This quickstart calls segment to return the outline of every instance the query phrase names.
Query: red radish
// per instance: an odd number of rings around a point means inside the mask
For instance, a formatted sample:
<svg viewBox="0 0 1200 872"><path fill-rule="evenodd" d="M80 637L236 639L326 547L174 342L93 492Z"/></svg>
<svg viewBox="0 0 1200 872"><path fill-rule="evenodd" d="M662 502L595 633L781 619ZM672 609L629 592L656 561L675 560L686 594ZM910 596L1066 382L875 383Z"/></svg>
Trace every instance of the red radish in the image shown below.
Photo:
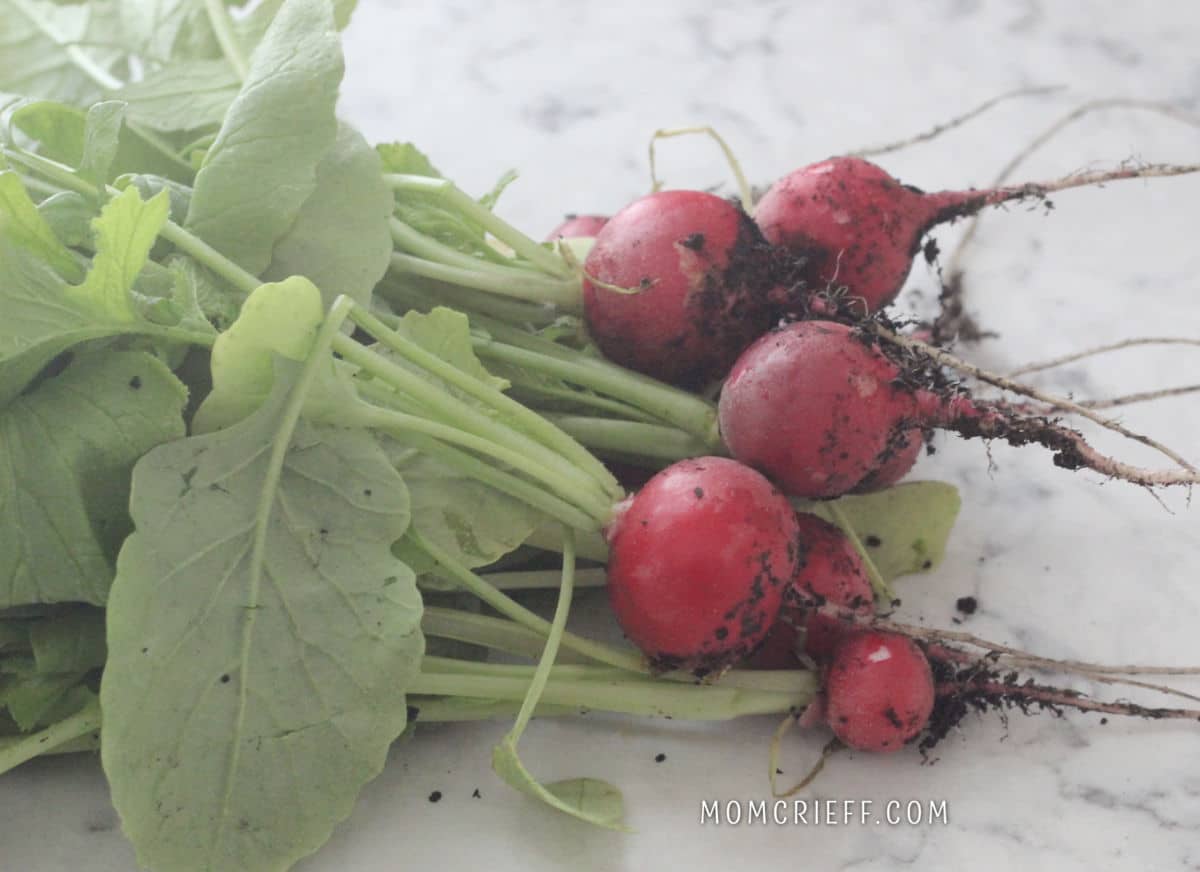
<svg viewBox="0 0 1200 872"><path fill-rule="evenodd" d="M853 157L837 157L796 170L775 183L755 206L754 218L768 240L809 259L802 277L809 288L846 287L850 297L861 299L871 313L889 304L901 290L925 234L936 225L974 214L988 206L1031 197L1042 197L1053 191L1123 178L1191 171L1188 167L1168 168L1171 173L1151 173L1149 168L1129 167L1106 173L1081 174L1051 183L1016 185L981 190L926 192L900 182L872 162Z"/></svg>
<svg viewBox="0 0 1200 872"><path fill-rule="evenodd" d="M723 669L745 657L763 639L779 614L785 586L791 581L798 565L797 523L793 507L763 476L728 458L704 457L680 461L659 473L625 504L607 531L610 553L607 575L610 600L621 628L658 669L682 668L705 674Z"/></svg>
<svg viewBox="0 0 1200 872"><path fill-rule="evenodd" d="M898 634L871 631L848 634L836 647L826 677L826 721L841 741L851 748L869 751L895 751L918 734L927 723L934 706L935 692L930 665L923 652L911 639Z"/></svg>
<svg viewBox="0 0 1200 872"><path fill-rule="evenodd" d="M673 384L695 387L723 376L739 353L774 322L768 299L776 293L779 262L752 221L736 206L716 196L697 191L665 191L641 198L614 215L599 233L584 263L583 299L588 329L605 355L617 363Z"/></svg>
<svg viewBox="0 0 1200 872"><path fill-rule="evenodd" d="M808 615L806 606L786 604L789 594L794 592L801 600L827 602L868 616L873 613L873 593L861 556L842 531L813 514L800 512L797 517L803 562L785 596L785 607L763 645L748 662L751 667L762 669L795 668L799 662L796 655L800 641L798 627L805 626L804 653L816 660L825 660L831 654L836 643L848 629L842 621L826 615Z"/></svg>
<svg viewBox="0 0 1200 872"><path fill-rule="evenodd" d="M564 220L547 235L546 241L553 241L560 238L593 237L597 235L610 218L606 216L594 215L567 215Z"/></svg>
<svg viewBox="0 0 1200 872"><path fill-rule="evenodd" d="M805 321L788 324L761 337L738 359L722 389L717 412L722 436L733 457L764 472L788 494L806 498L836 497L857 487L890 456L889 451L904 432L914 429L951 429L967 437L1000 438L1015 446L1038 443L1053 451L1055 465L1072 470L1086 468L1144 486L1190 485L1196 480L1190 472L1151 470L1128 465L1096 451L1075 431L1041 415L1001 402L977 401L959 387L948 383L923 352L879 339L869 329L824 321Z"/></svg>
<svg viewBox="0 0 1200 872"><path fill-rule="evenodd" d="M766 473L790 495L810 498L835 497L849 492L873 472L888 449L893 434L916 423L917 410L912 392L900 383L901 370L852 327L833 322L803 320L765 334L738 359L724 385L718 406L721 434L734 457Z"/></svg>
<svg viewBox="0 0 1200 872"><path fill-rule="evenodd" d="M855 487L854 492L863 493L880 490L893 486L905 477L915 465L925 445L924 435L921 430L916 428L899 433L889 448L888 456L864 479Z"/></svg>

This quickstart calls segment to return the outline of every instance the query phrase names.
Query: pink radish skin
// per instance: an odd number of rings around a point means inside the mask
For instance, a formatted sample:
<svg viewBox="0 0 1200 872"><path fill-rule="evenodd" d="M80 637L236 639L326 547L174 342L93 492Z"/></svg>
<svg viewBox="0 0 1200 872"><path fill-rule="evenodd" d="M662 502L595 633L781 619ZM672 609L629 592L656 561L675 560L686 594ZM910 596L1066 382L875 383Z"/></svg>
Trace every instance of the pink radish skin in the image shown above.
<svg viewBox="0 0 1200 872"><path fill-rule="evenodd" d="M553 241L560 238L583 238L596 236L608 221L608 216L594 215L567 215L565 220L552 230L546 237L546 241Z"/></svg>
<svg viewBox="0 0 1200 872"><path fill-rule="evenodd" d="M928 721L935 701L935 690L930 666L923 652L911 639L897 634L869 631L853 633L843 638L836 647L826 677L826 721L840 740L852 749L879 752L896 751L920 733Z"/></svg>
<svg viewBox="0 0 1200 872"><path fill-rule="evenodd" d="M855 329L836 322L802 321L768 332L744 352L735 364L723 388L719 402L719 427L733 456L765 473L789 495L807 498L835 497L850 492L875 470L900 426L907 430L918 420L914 395L899 383L901 370L874 347L861 341Z"/></svg>
<svg viewBox="0 0 1200 872"><path fill-rule="evenodd" d="M899 348L891 348L892 357L868 331L834 322L806 321L787 324L758 339L737 361L719 396L718 415L722 436L732 455L766 474L789 495L807 498L839 497L858 486L887 459L904 432L914 429L949 429L971 438L1002 439L1014 446L1039 444L1051 449L1055 466L1072 470L1085 468L1143 486L1187 484L1191 479L1173 471L1150 470L1124 464L1093 449L1079 433L1055 421L1004 402L979 401L928 371L929 359L904 357Z"/></svg>
<svg viewBox="0 0 1200 872"><path fill-rule="evenodd" d="M604 354L619 364L676 385L696 387L723 376L738 354L773 322L763 300L771 290L761 273L771 267L771 258L762 255L766 245L752 221L734 205L714 195L693 191L664 191L641 198L614 215L600 231L584 263L583 299L588 329Z"/></svg>
<svg viewBox="0 0 1200 872"><path fill-rule="evenodd" d="M926 192L901 183L875 164L859 158L837 157L801 168L778 180L757 204L753 217L768 240L809 258L804 277L809 288L847 287L849 296L863 300L871 313L893 302L905 282L925 234L936 225L970 215L987 206L1032 196L1027 186L967 191Z"/></svg>
<svg viewBox="0 0 1200 872"><path fill-rule="evenodd" d="M890 455L885 459L854 488L854 493L864 493L877 491L893 486L902 480L912 470L925 447L924 435L920 429L912 429L901 433L890 447Z"/></svg>
<svg viewBox="0 0 1200 872"><path fill-rule="evenodd" d="M799 626L805 626L804 653L818 662L827 660L838 641L849 628L836 618L822 615L809 615L806 607L786 604L788 597L793 594L805 601L819 599L870 616L873 612L873 592L860 555L841 530L810 513L797 513L799 537L804 557L803 562L785 596L783 612L762 646L747 665L761 669L798 668Z"/></svg>
<svg viewBox="0 0 1200 872"><path fill-rule="evenodd" d="M655 475L625 506L607 532L610 548L607 576L610 601L622 630L657 669L687 669L701 675L720 671L743 658L760 643L778 617L786 585L790 583L798 565L797 520L790 503L762 475L728 458L706 457L681 461Z"/></svg>

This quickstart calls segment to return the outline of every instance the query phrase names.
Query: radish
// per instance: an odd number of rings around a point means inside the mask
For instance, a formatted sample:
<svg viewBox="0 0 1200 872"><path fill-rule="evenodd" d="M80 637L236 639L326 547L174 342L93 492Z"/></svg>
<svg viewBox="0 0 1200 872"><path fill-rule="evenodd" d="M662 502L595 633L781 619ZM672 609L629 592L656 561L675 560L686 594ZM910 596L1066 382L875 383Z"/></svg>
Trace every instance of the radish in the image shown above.
<svg viewBox="0 0 1200 872"><path fill-rule="evenodd" d="M873 471L854 488L854 492L863 493L881 490L892 486L899 482L912 470L925 446L924 433L919 429L914 428L900 433L893 441L885 458L881 460Z"/></svg>
<svg viewBox="0 0 1200 872"><path fill-rule="evenodd" d="M799 562L796 514L787 500L762 475L728 458L704 457L677 462L658 474L622 506L606 533L610 547L607 577L610 600L620 626L657 670L687 669L701 675L722 670L747 656L764 638L778 616L785 586L792 580Z"/></svg>
<svg viewBox="0 0 1200 872"><path fill-rule="evenodd" d="M861 300L869 313L892 303L904 283L925 234L936 225L971 215L988 206L1034 197L1043 198L1053 191L1125 178L1180 174L1193 171L1196 167L1124 167L1115 171L1080 174L1054 182L1014 185L977 190L928 192L901 183L875 164L857 157L836 157L796 170L775 183L757 204L753 217L768 240L808 259L802 278L810 288L846 287L850 297Z"/></svg>
<svg viewBox="0 0 1200 872"><path fill-rule="evenodd" d="M978 401L945 378L933 363L946 359L937 349L928 354L892 333L885 344L870 325L852 327L841 323L815 320L790 323L764 335L738 359L723 387L717 410L722 437L735 458L763 472L789 495L806 498L833 498L855 489L894 454L895 447L912 429L951 429L966 437L999 438L1017 446L1036 443L1052 449L1055 465L1072 470L1086 468L1144 486L1193 485L1199 480L1194 471L1152 470L1131 466L1097 452L1075 431L1041 415L998 401Z"/></svg>
<svg viewBox="0 0 1200 872"><path fill-rule="evenodd" d="M871 751L894 751L913 738L925 727L933 710L935 693L931 668L923 652L911 639L898 634L872 631L849 634L836 646L826 677L826 719L836 736L850 748Z"/></svg>
<svg viewBox="0 0 1200 872"><path fill-rule="evenodd" d="M773 304L787 286L786 271L797 269L793 259L769 247L754 224L738 207L712 194L693 191L663 191L639 199L615 214L598 234L584 264L583 297L587 328L604 354L616 363L676 385L696 387L723 376L739 353L774 322Z"/></svg>
<svg viewBox="0 0 1200 872"><path fill-rule="evenodd" d="M868 337L853 328L836 322L804 321L791 324L764 335L738 359L724 385L719 402L720 431L733 456L767 474L790 495L808 498L838 497L857 487L886 458L894 436L918 422L914 394L902 384L900 368L872 346Z"/></svg>
<svg viewBox="0 0 1200 872"><path fill-rule="evenodd" d="M610 218L606 216L596 215L577 215L571 214L566 216L565 220L556 227L546 236L546 241L553 241L562 238L595 237Z"/></svg>
<svg viewBox="0 0 1200 872"><path fill-rule="evenodd" d="M839 528L810 513L800 512L797 517L803 562L785 595L785 607L763 645L747 664L760 669L797 668L800 638L798 628L804 626L803 652L815 660L827 660L837 642L850 627L835 617L810 613L806 605L786 605L789 594L806 603L814 601L833 604L865 616L872 615L874 598L870 582L859 553Z"/></svg>

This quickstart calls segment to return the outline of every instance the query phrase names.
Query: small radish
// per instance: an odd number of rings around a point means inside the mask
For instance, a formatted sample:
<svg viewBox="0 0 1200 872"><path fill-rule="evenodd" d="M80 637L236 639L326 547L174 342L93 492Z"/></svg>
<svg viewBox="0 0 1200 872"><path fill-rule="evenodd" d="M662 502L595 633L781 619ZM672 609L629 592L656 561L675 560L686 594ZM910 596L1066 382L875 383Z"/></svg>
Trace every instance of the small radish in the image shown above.
<svg viewBox="0 0 1200 872"><path fill-rule="evenodd" d="M850 297L862 300L871 313L894 301L906 279L926 233L934 226L976 213L986 207L1033 197L1043 198L1050 192L1147 174L1151 168L1126 167L1110 172L1080 174L1054 182L1006 186L980 190L927 192L901 183L872 162L853 157L837 157L801 168L778 180L757 203L753 217L768 240L808 259L803 278L809 288L846 287ZM1167 175L1191 171L1193 167L1176 167Z"/></svg>
<svg viewBox="0 0 1200 872"><path fill-rule="evenodd" d="M827 615L809 615L807 606L788 604L789 597L830 603L869 617L873 612L873 593L861 556L839 528L810 513L800 512L797 518L803 562L785 595L785 604L780 616L763 645L748 662L751 667L762 669L796 668L799 662L796 655L800 644L799 627L804 627L803 651L811 658L820 661L828 659L836 643L848 629L845 623Z"/></svg>
<svg viewBox="0 0 1200 872"><path fill-rule="evenodd" d="M584 263L583 298L588 329L603 353L616 363L673 384L696 387L723 376L739 353L774 322L771 300L782 293L778 274L782 268L796 269L793 259L768 247L757 227L738 207L716 196L698 191L663 191L641 198L614 215L599 233Z"/></svg>
<svg viewBox="0 0 1200 872"><path fill-rule="evenodd" d="M913 394L901 382L901 369L870 344L870 340L855 329L836 322L802 321L771 331L759 339L738 359L723 387L719 403L720 431L733 456L768 475L789 495L808 498L836 497L851 491L876 469L899 428L910 429L918 414Z"/></svg>
<svg viewBox="0 0 1200 872"><path fill-rule="evenodd" d="M895 751L918 734L929 720L935 702L935 691L931 669L926 656L911 639L897 634L870 631L850 634L843 638L836 647L826 677L826 720L838 738L850 748L869 751Z"/></svg>
<svg viewBox="0 0 1200 872"><path fill-rule="evenodd" d="M925 446L924 434L919 428L900 432L889 447L887 457L853 489L857 493L865 493L884 489L893 486L901 480L912 470Z"/></svg>
<svg viewBox="0 0 1200 872"><path fill-rule="evenodd" d="M566 216L564 221L552 230L546 237L546 241L553 241L560 238L593 237L597 235L610 218L606 216L596 215L576 215L572 214Z"/></svg>
<svg viewBox="0 0 1200 872"><path fill-rule="evenodd" d="M607 575L610 600L621 628L658 669L688 669L700 675L720 671L747 656L763 639L779 614L785 586L792 580L798 564L797 521L790 503L760 474L728 458L706 457L679 461L656 475L624 505L607 531L610 551Z"/></svg>
<svg viewBox="0 0 1200 872"><path fill-rule="evenodd" d="M856 488L889 456L889 449L906 430L949 429L969 438L1002 439L1014 446L1040 444L1052 450L1056 466L1072 470L1085 468L1146 487L1192 485L1199 479L1191 470L1156 470L1132 466L1096 451L1081 434L1033 410L997 401L979 401L945 379L927 354L892 337L885 342L869 328L816 320L791 323L765 334L739 358L721 392L717 414L722 436L733 457L765 473L789 495L807 498L835 497Z"/></svg>

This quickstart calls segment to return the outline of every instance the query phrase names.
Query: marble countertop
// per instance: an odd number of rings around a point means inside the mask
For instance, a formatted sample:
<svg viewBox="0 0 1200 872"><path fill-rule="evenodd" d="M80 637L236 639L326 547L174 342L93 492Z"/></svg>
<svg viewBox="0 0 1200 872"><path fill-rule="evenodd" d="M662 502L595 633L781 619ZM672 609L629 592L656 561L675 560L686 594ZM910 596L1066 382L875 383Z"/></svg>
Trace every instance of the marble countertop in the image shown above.
<svg viewBox="0 0 1200 872"><path fill-rule="evenodd" d="M1002 92L1030 85L1063 85L1053 96L1008 102L957 131L880 159L900 179L927 188L984 185L1026 142L1065 111L1089 98L1120 96L1200 106L1200 4L1168 0L1140 9L1128 3L947 0L900 5L874 0L787 2L413 2L362 0L346 39L348 62L343 112L373 139L412 139L467 190L483 190L510 166L523 172L500 204L506 218L538 235L566 212L610 212L648 189L646 141L658 127L711 123L725 135L757 183L831 154L915 134ZM765 764L773 718L703 726L597 717L533 724L522 747L528 763L542 777L599 774L624 789L632 835L597 831L555 815L507 789L490 771L490 749L506 724L429 728L401 745L328 846L298 867L305 872L447 869L698 870L729 860L744 868L857 869L1200 870L1200 726L1186 722L1146 722L1068 714L1064 717L971 717L923 763L917 752L835 757L810 795L849 800L947 802L948 824L700 825L701 801L769 799ZM1200 664L1200 506L1177 492L1156 498L1135 487L1056 469L1045 452L943 438L917 473L958 484L965 503L944 564L930 575L902 581L903 618L951 628L958 596L975 595L980 606L961 629L1050 656L1120 663ZM986 217L967 263L968 308L999 338L961 349L969 359L997 370L1127 337L1154 335L1200 336L1200 177L1124 183L1057 196L1052 213L1018 207ZM136 868L94 758L39 760L0 779L0 869L4 872L123 872ZM1200 130L1145 111L1112 108L1076 123L1030 160L1023 177L1045 179L1130 158L1184 162L1200 159ZM1200 381L1200 348L1134 348L1031 377L1041 386L1091 399ZM1200 462L1200 400L1194 395L1121 409L1121 419ZM661 148L661 172L670 185L704 187L729 178L716 149L706 140L674 140ZM824 739L792 732L784 759L785 778L806 770ZM914 271L903 305L927 311L937 279L922 263ZM1088 427L1098 444L1130 461L1157 464L1149 450ZM952 250L958 229L937 232L942 251ZM1079 685L1105 696L1125 691Z"/></svg>

